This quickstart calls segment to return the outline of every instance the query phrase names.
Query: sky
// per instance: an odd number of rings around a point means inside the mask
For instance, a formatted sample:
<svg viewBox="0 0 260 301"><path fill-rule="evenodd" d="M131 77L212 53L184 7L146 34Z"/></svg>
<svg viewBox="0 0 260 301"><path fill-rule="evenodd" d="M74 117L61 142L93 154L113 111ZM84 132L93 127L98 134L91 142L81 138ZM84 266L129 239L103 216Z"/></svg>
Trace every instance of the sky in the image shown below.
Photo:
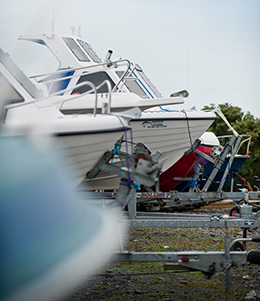
<svg viewBox="0 0 260 301"><path fill-rule="evenodd" d="M128 59L140 65L144 71L164 97L168 97L172 93L185 89L189 91L189 96L183 105L175 106L179 109L189 109L195 106L198 111L206 105L227 103L242 108L243 113L248 111L256 117L260 118L260 0L130 0L91 0L0 0L0 47L7 52L27 76L53 71L58 68L58 64L45 47L25 41L17 41L20 34L57 32L71 34L71 26L81 26L81 37L90 43L99 56L104 59L108 50L112 48L113 52L112 60L120 57Z"/></svg>

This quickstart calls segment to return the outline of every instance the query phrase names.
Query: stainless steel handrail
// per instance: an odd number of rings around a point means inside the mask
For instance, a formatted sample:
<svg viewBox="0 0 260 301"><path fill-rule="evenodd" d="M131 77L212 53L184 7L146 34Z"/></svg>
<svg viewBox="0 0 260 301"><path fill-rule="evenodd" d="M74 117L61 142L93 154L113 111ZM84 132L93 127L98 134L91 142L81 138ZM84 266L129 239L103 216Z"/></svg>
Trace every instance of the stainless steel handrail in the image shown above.
<svg viewBox="0 0 260 301"><path fill-rule="evenodd" d="M241 140L239 147L237 149L236 154L238 154L238 152L240 149L243 143L246 143L244 142L248 141L247 148L247 153L249 153L249 147L251 140L251 135L239 135L231 125L226 118L222 112L219 106L212 111L218 114L226 124L230 131L232 131L235 136L238 137L250 137L246 139L242 141ZM231 135L226 135L222 136L218 136L217 138L229 138L233 136ZM232 148L233 150L233 145Z"/></svg>
<svg viewBox="0 0 260 301"><path fill-rule="evenodd" d="M88 66L72 68L65 69L52 72L42 74L38 75L30 76L31 79L35 79L36 78L50 75L61 74L67 72L80 70L85 69L89 69L102 66L104 67L109 64L105 63L96 63L98 64ZM120 59L122 60L111 61L111 66L116 66L117 63L126 62L130 65L130 61L126 59ZM110 68L109 66L108 68ZM61 79L63 79L62 77Z"/></svg>
<svg viewBox="0 0 260 301"><path fill-rule="evenodd" d="M131 63L134 66L131 71L128 75L128 77L132 74L135 68L135 64L130 62L129 60L129 64L127 69L122 76L118 82L113 89L112 92L115 92L118 88L121 82L123 87L123 85L124 85L127 80L126 76L130 68ZM135 77L134 79L136 80Z"/></svg>
<svg viewBox="0 0 260 301"><path fill-rule="evenodd" d="M85 95L90 94L92 92L96 93L95 94L95 104L93 113L95 117L96 115L97 97L97 88L92 82L86 81L85 82L77 85L78 88L86 85L91 87L91 90L87 91L84 93L80 94L80 98L81 97ZM72 100L72 98L71 99L64 99L61 103L59 110L61 110L61 108L66 101ZM64 91L63 94L65 91L67 92L72 90L74 88L68 88L70 89L66 89L62 90ZM78 96L74 96L73 99L78 98ZM62 93L61 92L60 90L58 94ZM53 97L53 94L50 96ZM54 93L57 94L57 93L58 92Z"/></svg>
<svg viewBox="0 0 260 301"><path fill-rule="evenodd" d="M53 97L63 93L68 92L76 88L78 88L86 85L91 87L91 89L90 90L78 95L65 99L62 100L59 109L59 111L64 103L64 102L74 100L78 98L80 98L93 92L95 93L95 105L93 111L93 115L96 116L98 97L97 92L103 85L107 85L108 88L109 98L108 112L110 112L111 104L111 94L112 94L110 81L106 80L99 84L101 85L96 86L91 82L86 81L75 86L76 87L64 89L42 98L38 99L34 99L29 102L25 102L17 104L5 105L5 110L13 109L19 107L25 106L31 104L36 103L50 99Z"/></svg>
<svg viewBox="0 0 260 301"><path fill-rule="evenodd" d="M239 135L242 137L249 137L246 139L242 140L237 150L236 154L238 154L239 151L242 145L243 144L247 142L246 153L249 153L249 149L252 137L251 135ZM217 136L218 139L225 138L229 138L233 136L231 135L224 135L222 136Z"/></svg>
<svg viewBox="0 0 260 301"><path fill-rule="evenodd" d="M128 72L130 68L131 63L130 61L126 59L121 59L123 60L119 60L113 61L109 63L109 68L107 63L101 63L89 66L79 67L75 68L71 68L57 71L38 75L32 76L29 78L36 80L37 83L39 83L38 78L44 77L52 75L53 76L61 74L68 72L74 72L80 70L84 70L91 69L99 67L106 67L109 69L112 67L117 67L119 62L120 63L126 63L127 67L127 68L113 89L112 92L116 91L119 85L124 79ZM78 75L73 74L73 75L55 79L49 80L42 82L42 83L46 84L51 83L49 90L50 92L53 83L80 76L77 74Z"/></svg>
<svg viewBox="0 0 260 301"><path fill-rule="evenodd" d="M73 100L77 98L79 98L87 94L91 94L93 90L95 93L95 104L94 108L93 115L96 116L97 106L98 96L97 92L102 86L107 85L109 98L108 109L108 113L110 113L111 109L111 95L112 93L111 84L107 79L100 84L97 86L96 86L91 82L85 81L85 82L75 86L74 88L78 88L81 84L86 84L93 88L92 89L84 93L74 96L72 100L72 98L63 100L60 106L59 110L61 110L62 106L64 103L64 102ZM70 88L69 90L71 90Z"/></svg>

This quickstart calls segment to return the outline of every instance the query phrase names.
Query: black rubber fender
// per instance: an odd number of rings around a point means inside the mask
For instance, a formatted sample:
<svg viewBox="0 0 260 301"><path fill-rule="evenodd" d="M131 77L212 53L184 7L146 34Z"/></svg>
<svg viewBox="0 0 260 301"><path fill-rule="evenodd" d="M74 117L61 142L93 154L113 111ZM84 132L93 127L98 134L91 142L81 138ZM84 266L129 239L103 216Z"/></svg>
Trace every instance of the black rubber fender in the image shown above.
<svg viewBox="0 0 260 301"><path fill-rule="evenodd" d="M248 250L247 257L247 261L252 264L255 264L260 265L260 251L258 250L250 250L249 252Z"/></svg>

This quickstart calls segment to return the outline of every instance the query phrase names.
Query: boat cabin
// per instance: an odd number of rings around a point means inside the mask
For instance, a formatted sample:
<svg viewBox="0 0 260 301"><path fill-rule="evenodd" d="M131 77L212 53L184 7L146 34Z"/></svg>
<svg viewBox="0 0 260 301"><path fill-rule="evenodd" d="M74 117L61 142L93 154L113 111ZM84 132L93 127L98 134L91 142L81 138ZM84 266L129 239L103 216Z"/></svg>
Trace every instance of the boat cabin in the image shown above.
<svg viewBox="0 0 260 301"><path fill-rule="evenodd" d="M126 59L119 58L113 61L111 59L112 52L110 49L103 63L91 46L91 45L77 36L71 36L52 33L49 34L27 35L23 35L18 38L21 40L26 40L47 46L50 51L55 55L59 62L59 69L55 73L38 76L34 76L38 81L47 85L49 94L75 86L80 83L86 82L90 82L97 86L105 80L109 81L113 92L133 93L144 99L162 98L161 94L156 88L145 74L142 68L138 65ZM70 94L81 94L91 89L90 85L85 85L71 91ZM108 87L103 85L97 93L108 93Z"/></svg>

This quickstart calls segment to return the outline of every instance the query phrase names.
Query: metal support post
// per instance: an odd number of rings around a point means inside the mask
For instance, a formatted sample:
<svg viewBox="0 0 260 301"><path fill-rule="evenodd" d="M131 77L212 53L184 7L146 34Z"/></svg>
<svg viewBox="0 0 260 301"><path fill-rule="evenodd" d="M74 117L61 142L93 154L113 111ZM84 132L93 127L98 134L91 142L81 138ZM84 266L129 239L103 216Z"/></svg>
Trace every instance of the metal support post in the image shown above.
<svg viewBox="0 0 260 301"><path fill-rule="evenodd" d="M244 229L243 230L243 238L247 238L247 228L246 228ZM246 240L243 241L243 246L246 251Z"/></svg>
<svg viewBox="0 0 260 301"><path fill-rule="evenodd" d="M227 165L225 171L221 180L221 182L218 188L218 191L221 191L223 187L226 180L228 174L232 165L235 155L236 154L240 144L242 137L243 136L238 136L235 146L232 153L230 157Z"/></svg>
<svg viewBox="0 0 260 301"><path fill-rule="evenodd" d="M226 297L226 301L229 301L230 299L231 281L231 269L232 263L230 255L230 239L228 231L227 221L228 219L228 215L224 215L223 217L225 221L225 234L224 238L225 248L225 256L224 265L225 271L224 269L225 277L225 285Z"/></svg>
<svg viewBox="0 0 260 301"><path fill-rule="evenodd" d="M200 175L201 168L202 168L200 164L198 162L195 167L194 174L194 176L192 180L193 182L197 182L198 179ZM189 192L190 190L190 192L195 191L200 191L198 186L196 184L194 187L190 188Z"/></svg>
<svg viewBox="0 0 260 301"><path fill-rule="evenodd" d="M218 160L215 165L215 167L212 172L210 176L204 186L202 190L206 192L210 186L215 177L220 169L225 160L225 159L231 148L233 144L234 144L237 137L234 133L230 140L225 146Z"/></svg>
<svg viewBox="0 0 260 301"><path fill-rule="evenodd" d="M128 210L129 219L135 219L136 217L136 190L137 189L133 188L132 189L130 192L129 197L127 202Z"/></svg>
<svg viewBox="0 0 260 301"><path fill-rule="evenodd" d="M235 191L234 190L234 174L232 174L231 183L230 193L231 192Z"/></svg>

